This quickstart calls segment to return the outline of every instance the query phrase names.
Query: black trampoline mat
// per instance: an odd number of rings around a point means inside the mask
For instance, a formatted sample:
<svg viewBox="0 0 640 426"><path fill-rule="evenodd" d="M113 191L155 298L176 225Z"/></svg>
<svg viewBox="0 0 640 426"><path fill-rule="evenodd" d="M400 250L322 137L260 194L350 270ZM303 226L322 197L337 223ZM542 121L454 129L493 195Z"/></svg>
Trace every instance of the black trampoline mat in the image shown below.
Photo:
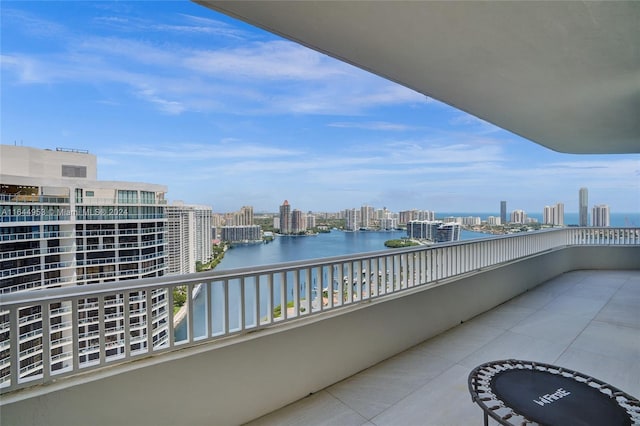
<svg viewBox="0 0 640 426"><path fill-rule="evenodd" d="M491 380L490 387L497 397L508 407L532 421L545 425L572 426L598 426L631 425L631 420L625 409L618 405L616 400L583 382L579 382L570 377L566 377L545 371L533 370L516 369L498 372Z"/></svg>

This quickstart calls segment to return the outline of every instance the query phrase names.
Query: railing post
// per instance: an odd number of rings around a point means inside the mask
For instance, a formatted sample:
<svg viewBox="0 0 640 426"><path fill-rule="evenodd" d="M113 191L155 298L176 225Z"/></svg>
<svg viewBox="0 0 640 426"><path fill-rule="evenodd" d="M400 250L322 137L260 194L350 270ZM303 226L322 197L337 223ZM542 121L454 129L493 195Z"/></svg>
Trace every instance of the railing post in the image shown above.
<svg viewBox="0 0 640 426"><path fill-rule="evenodd" d="M194 287L191 283L186 286L187 288L186 294L187 316L187 341L192 343L195 339L194 332L194 299L193 297Z"/></svg>
<svg viewBox="0 0 640 426"><path fill-rule="evenodd" d="M240 300L239 309L239 325L240 331L244 331L246 328L246 314L245 297L245 293L246 277L242 276L240 279L240 292L239 296Z"/></svg>
<svg viewBox="0 0 640 426"><path fill-rule="evenodd" d="M146 326L146 332L147 342L146 340L147 348L147 353L150 354L153 352L153 317L152 298L151 296L152 290L148 288L145 292ZM192 313L189 310L188 314ZM189 339L192 336L188 336Z"/></svg>
<svg viewBox="0 0 640 426"><path fill-rule="evenodd" d="M43 383L47 383L50 379L51 373L51 332L50 309L50 304L46 302L41 305L42 334L42 363Z"/></svg>
<svg viewBox="0 0 640 426"><path fill-rule="evenodd" d="M124 331L124 354L125 358L129 358L131 355L131 334L130 329L131 325L130 320L130 292L126 291L123 294L123 318L125 330ZM170 309L169 323L173 329L173 316L172 314L174 310ZM173 305L173 300L171 296L168 302L171 309ZM172 333L170 337L173 337L173 333Z"/></svg>
<svg viewBox="0 0 640 426"><path fill-rule="evenodd" d="M205 291L206 297L206 304L205 308L206 316L206 336L209 337L213 336L214 332L213 325L213 318L212 291L213 293L212 283L208 281L205 281L200 284L201 286L201 291ZM173 346L173 341L171 337L170 342L170 346ZM174 335L172 327L171 332L171 336Z"/></svg>
<svg viewBox="0 0 640 426"><path fill-rule="evenodd" d="M98 296L97 300L98 306L98 326L99 334L98 338L99 350L99 364L102 365L106 362L106 342L105 319L105 308L104 306L105 300L104 296Z"/></svg>
<svg viewBox="0 0 640 426"><path fill-rule="evenodd" d="M10 329L9 335L10 341L10 387L16 388L19 383L19 373L20 369L19 350L19 307L15 306L12 306L9 311Z"/></svg>
<svg viewBox="0 0 640 426"><path fill-rule="evenodd" d="M229 282L227 278L222 281L223 290L224 308L223 306L224 311L223 320L223 335L228 335L230 330L229 321L230 320L229 313Z"/></svg>

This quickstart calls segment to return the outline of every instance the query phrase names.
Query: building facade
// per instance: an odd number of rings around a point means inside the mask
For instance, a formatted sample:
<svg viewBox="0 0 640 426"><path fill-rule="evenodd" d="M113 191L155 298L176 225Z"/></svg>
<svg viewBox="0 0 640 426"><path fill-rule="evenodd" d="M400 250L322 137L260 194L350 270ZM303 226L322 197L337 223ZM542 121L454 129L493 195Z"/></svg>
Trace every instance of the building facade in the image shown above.
<svg viewBox="0 0 640 426"><path fill-rule="evenodd" d="M184 274L196 272L196 262L206 263L210 261L212 255L213 225L213 212L210 206L184 204L180 201L176 201L166 207L168 226L168 250L169 254L168 261L168 273L173 274Z"/></svg>
<svg viewBox="0 0 640 426"><path fill-rule="evenodd" d="M279 215L280 219L279 224L280 234L289 234L292 232L292 228L291 207L286 199L280 207Z"/></svg>
<svg viewBox="0 0 640 426"><path fill-rule="evenodd" d="M513 223L523 224L527 223L527 214L522 210L515 210L511 213L510 222Z"/></svg>
<svg viewBox="0 0 640 426"><path fill-rule="evenodd" d="M427 220L419 221L410 221L407 225L407 236L410 238L428 240L434 242L442 242L457 241L460 239L461 231L461 225L458 223L445 223L441 221L433 221Z"/></svg>
<svg viewBox="0 0 640 426"><path fill-rule="evenodd" d="M585 227L589 225L588 212L588 189L584 187L579 189L579 226Z"/></svg>
<svg viewBox="0 0 640 426"><path fill-rule="evenodd" d="M291 214L291 233L296 234L302 233L306 231L306 215L300 210L294 209Z"/></svg>
<svg viewBox="0 0 640 426"><path fill-rule="evenodd" d="M54 287L105 283L132 279L164 276L167 272L167 255L165 203L166 186L142 183L97 181L97 158L85 151L59 149L55 151L24 147L2 145L0 160L0 240L1 268L0 291L4 293ZM91 363L99 358L100 352L96 332L99 312L109 316L104 337L109 344L105 356L117 356L125 352L125 308L132 303L147 304L147 297L142 294L130 294L129 301L107 297L100 303L94 300L77 300L82 319L78 332L79 364ZM21 322L19 342L21 378L42 373L41 361L43 346L40 306L20 312ZM69 310L60 303L51 303L48 308L57 313L52 316L50 326L61 329L50 343L52 354L59 355L53 369L63 369L73 361L70 355L73 342L70 329L58 325L68 322ZM153 346L160 346L168 342L166 291L156 291L150 297L155 307L152 312ZM145 350L148 340L146 329L141 327L128 335L131 351ZM129 324L148 322L133 311L129 313ZM7 354L0 348L0 365ZM0 310L0 317L9 314Z"/></svg>
<svg viewBox="0 0 640 426"><path fill-rule="evenodd" d="M220 234L223 241L234 242L253 242L262 240L262 236L261 227L258 225L249 225L245 226L222 226Z"/></svg>
<svg viewBox="0 0 640 426"><path fill-rule="evenodd" d="M500 220L501 224L506 224L507 222L507 201L501 201L500 204Z"/></svg>
<svg viewBox="0 0 640 426"><path fill-rule="evenodd" d="M355 209L348 209L344 211L345 219L345 229L349 231L357 231L360 226L360 222L359 218L360 214L359 210Z"/></svg>
<svg viewBox="0 0 640 426"><path fill-rule="evenodd" d="M545 224L557 226L564 226L564 203L558 203L553 206L545 206L543 210L543 223Z"/></svg>
<svg viewBox="0 0 640 426"><path fill-rule="evenodd" d="M490 216L489 216L486 221L488 225L497 226L495 225L500 225L502 224L501 219L500 217Z"/></svg>
<svg viewBox="0 0 640 426"><path fill-rule="evenodd" d="M592 212L592 221L594 227L610 227L610 211L608 205L603 204L601 205L594 205Z"/></svg>

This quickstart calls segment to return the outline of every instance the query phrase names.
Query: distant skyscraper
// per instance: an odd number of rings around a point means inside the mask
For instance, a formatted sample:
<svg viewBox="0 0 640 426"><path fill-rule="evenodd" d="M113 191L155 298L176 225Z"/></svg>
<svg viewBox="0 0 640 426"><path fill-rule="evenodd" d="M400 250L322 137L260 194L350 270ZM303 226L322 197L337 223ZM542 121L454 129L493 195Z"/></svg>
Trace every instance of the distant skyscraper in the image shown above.
<svg viewBox="0 0 640 426"><path fill-rule="evenodd" d="M225 226L221 228L221 239L225 241L235 242L256 241L260 241L262 238L261 227L258 225L241 225L239 226Z"/></svg>
<svg viewBox="0 0 640 426"><path fill-rule="evenodd" d="M501 201L500 204L500 218L501 224L506 224L507 222L507 202L505 201Z"/></svg>
<svg viewBox="0 0 640 426"><path fill-rule="evenodd" d="M300 210L294 209L291 214L291 232L297 234L306 231L306 219L304 213Z"/></svg>
<svg viewBox="0 0 640 426"><path fill-rule="evenodd" d="M306 215L306 229L311 229L316 228L316 219L315 215L309 213L309 214Z"/></svg>
<svg viewBox="0 0 640 426"><path fill-rule="evenodd" d="M543 223L558 226L564 225L564 203L558 203L553 206L545 206L543 213Z"/></svg>
<svg viewBox="0 0 640 426"><path fill-rule="evenodd" d="M435 242L442 242L457 241L460 239L461 225L457 223L444 223L441 221L415 220L409 222L407 225L407 235L409 238L426 239Z"/></svg>
<svg viewBox="0 0 640 426"><path fill-rule="evenodd" d="M345 229L349 230L350 231L355 231L359 229L359 223L358 218L359 214L358 210L354 209L348 209L350 210L345 210Z"/></svg>
<svg viewBox="0 0 640 426"><path fill-rule="evenodd" d="M291 207L286 199L280 207L280 232L283 234L289 234L292 232L292 228Z"/></svg>
<svg viewBox="0 0 640 426"><path fill-rule="evenodd" d="M213 236L212 230L213 226L213 212L210 206L194 205L188 205L178 200L166 207L166 213L168 220L168 231L167 235L169 255L169 274L181 274L192 273L196 271L196 262L206 263L211 259L212 251L211 247Z"/></svg>
<svg viewBox="0 0 640 426"><path fill-rule="evenodd" d="M487 219L487 224L490 225L501 225L502 223L500 218L492 216L489 216Z"/></svg>
<svg viewBox="0 0 640 426"><path fill-rule="evenodd" d="M369 228L373 226L373 223L375 210L372 206L363 205L361 208L360 218L361 216L361 222L360 226L363 228Z"/></svg>
<svg viewBox="0 0 640 426"><path fill-rule="evenodd" d="M254 223L254 216L253 207L251 206L243 206L240 211L240 212L242 216L242 223L239 224L241 225L247 226L255 224Z"/></svg>
<svg viewBox="0 0 640 426"><path fill-rule="evenodd" d="M579 226L589 226L588 215L588 189L583 187L579 191Z"/></svg>
<svg viewBox="0 0 640 426"><path fill-rule="evenodd" d="M594 227L606 227L610 226L610 213L608 205L595 205L592 210L592 221Z"/></svg>
<svg viewBox="0 0 640 426"><path fill-rule="evenodd" d="M166 214L168 221L168 229L167 236L169 256L168 257L168 274L181 274L192 273L196 271L195 248L195 211L186 207L180 203L174 202L174 204L166 206Z"/></svg>
<svg viewBox="0 0 640 426"><path fill-rule="evenodd" d="M527 222L527 217L526 213L522 210L514 210L511 214L511 222L514 223L519 223L523 224Z"/></svg>

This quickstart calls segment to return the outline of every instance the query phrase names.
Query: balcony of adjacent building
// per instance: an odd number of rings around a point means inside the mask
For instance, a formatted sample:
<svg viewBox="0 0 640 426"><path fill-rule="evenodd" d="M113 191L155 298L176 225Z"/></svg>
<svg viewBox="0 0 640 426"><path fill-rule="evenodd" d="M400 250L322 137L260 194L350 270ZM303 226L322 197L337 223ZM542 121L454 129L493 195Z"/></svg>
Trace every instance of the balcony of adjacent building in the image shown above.
<svg viewBox="0 0 640 426"><path fill-rule="evenodd" d="M2 297L2 412L7 424L75 424L90 416L95 424L351 424L480 424L483 412L471 401L466 378L473 367L485 361L512 358L555 364L591 375L636 396L640 393L639 359L640 228L565 228L462 242L252 268L9 294ZM15 332L27 316L43 359L33 366L19 364L20 343ZM92 303L92 340L88 343L78 331L87 303ZM188 295L183 309L170 310L178 287ZM57 334L37 340L37 332L49 329ZM62 333L51 328L51 324L72 324Z"/></svg>

